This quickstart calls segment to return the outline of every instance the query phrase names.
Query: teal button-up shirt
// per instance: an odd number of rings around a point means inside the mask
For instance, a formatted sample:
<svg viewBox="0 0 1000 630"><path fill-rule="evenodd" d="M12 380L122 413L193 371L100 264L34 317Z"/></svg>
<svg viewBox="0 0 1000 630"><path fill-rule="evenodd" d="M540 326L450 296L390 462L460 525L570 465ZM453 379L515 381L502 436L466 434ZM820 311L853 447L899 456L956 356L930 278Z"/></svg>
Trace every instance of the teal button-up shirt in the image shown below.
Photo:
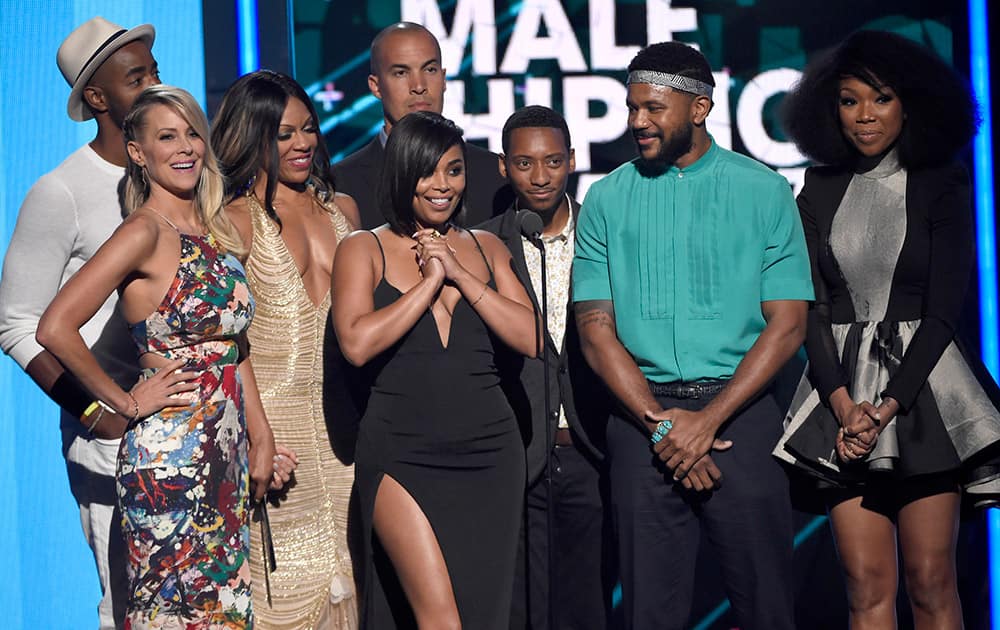
<svg viewBox="0 0 1000 630"><path fill-rule="evenodd" d="M646 377L655 382L691 381L729 377L765 327L760 302L775 300L813 300L809 259L798 213L788 181L757 161L719 147L714 141L707 153L683 171L674 167L652 178L640 174L636 160L623 165L590 187L579 218L573 270L573 301L612 300L618 336Z"/></svg>

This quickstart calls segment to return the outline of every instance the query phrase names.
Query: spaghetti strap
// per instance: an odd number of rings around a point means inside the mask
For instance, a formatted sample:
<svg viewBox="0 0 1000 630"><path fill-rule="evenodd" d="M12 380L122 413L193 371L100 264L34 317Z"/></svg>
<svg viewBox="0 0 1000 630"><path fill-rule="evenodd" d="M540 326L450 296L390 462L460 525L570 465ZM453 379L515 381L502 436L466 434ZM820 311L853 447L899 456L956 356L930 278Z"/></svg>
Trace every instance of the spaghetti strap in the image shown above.
<svg viewBox="0 0 1000 630"><path fill-rule="evenodd" d="M384 250L381 244L380 240L373 230L368 232L373 236L380 251L382 262L382 275L381 280L385 281L386 264L386 260Z"/></svg>
<svg viewBox="0 0 1000 630"><path fill-rule="evenodd" d="M467 230L474 241L477 248L484 261L485 264L489 272L491 281L495 280L492 268L478 240L475 236L473 230Z"/></svg>
<svg viewBox="0 0 1000 630"><path fill-rule="evenodd" d="M179 234L183 232L172 222L165 216L155 209L148 205L144 206L162 219Z"/></svg>

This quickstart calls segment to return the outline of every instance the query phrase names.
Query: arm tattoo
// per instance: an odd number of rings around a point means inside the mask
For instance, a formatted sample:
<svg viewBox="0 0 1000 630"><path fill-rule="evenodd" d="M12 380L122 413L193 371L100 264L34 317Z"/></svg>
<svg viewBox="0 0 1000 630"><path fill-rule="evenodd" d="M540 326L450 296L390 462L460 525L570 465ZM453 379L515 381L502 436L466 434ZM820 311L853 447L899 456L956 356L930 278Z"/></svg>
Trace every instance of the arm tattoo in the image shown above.
<svg viewBox="0 0 1000 630"><path fill-rule="evenodd" d="M577 326L581 330L589 326L595 326L607 328L613 332L616 332L613 304L611 301L588 301L580 304L580 308L576 315Z"/></svg>

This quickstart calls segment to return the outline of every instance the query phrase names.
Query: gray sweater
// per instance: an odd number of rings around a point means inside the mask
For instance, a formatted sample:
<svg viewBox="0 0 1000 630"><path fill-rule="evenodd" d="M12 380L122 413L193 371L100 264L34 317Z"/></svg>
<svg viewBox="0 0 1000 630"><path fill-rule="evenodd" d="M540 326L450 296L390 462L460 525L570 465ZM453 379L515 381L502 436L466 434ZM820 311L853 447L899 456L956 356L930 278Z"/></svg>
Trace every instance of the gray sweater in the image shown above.
<svg viewBox="0 0 1000 630"><path fill-rule="evenodd" d="M105 161L88 145L84 145L33 185L22 204L0 276L0 347L23 368L44 349L34 339L39 319L62 285L93 256L122 220L117 188L125 169ZM119 384L128 385L134 382L137 371L136 355L123 320L117 313L117 294L113 293L89 322L82 327L81 335L94 352L100 364Z"/></svg>

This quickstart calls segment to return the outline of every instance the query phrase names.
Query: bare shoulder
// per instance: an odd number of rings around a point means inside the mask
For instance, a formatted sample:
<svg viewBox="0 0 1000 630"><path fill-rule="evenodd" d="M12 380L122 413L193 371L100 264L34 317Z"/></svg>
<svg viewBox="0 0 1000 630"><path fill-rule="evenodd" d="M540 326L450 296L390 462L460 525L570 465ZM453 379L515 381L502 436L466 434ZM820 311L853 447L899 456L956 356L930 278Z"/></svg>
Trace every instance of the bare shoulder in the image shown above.
<svg viewBox="0 0 1000 630"><path fill-rule="evenodd" d="M151 247L155 245L160 233L161 228L165 227L160 219L147 210L140 208L128 216L115 231L110 240L126 241L130 246Z"/></svg>
<svg viewBox="0 0 1000 630"><path fill-rule="evenodd" d="M226 213L231 217L243 216L249 219L249 209L247 197L242 195L234 198L225 206Z"/></svg>
<svg viewBox="0 0 1000 630"><path fill-rule="evenodd" d="M469 231L476 239L487 255L492 259L495 257L501 260L510 257L510 253L505 244L494 234L485 230L475 229Z"/></svg>
<svg viewBox="0 0 1000 630"><path fill-rule="evenodd" d="M352 228L356 229L361 226L360 212L354 199L349 195L337 191L334 196L334 202L340 210Z"/></svg>
<svg viewBox="0 0 1000 630"><path fill-rule="evenodd" d="M500 252L506 252L507 248L499 238L491 232L479 229L470 229L469 232L474 235L477 240L484 249L489 249Z"/></svg>
<svg viewBox="0 0 1000 630"><path fill-rule="evenodd" d="M163 230L172 230L149 211L139 209L130 215L122 222L111 236L100 248L91 260L100 261L99 265L111 264L115 267L135 269L151 256L157 248Z"/></svg>
<svg viewBox="0 0 1000 630"><path fill-rule="evenodd" d="M377 248L373 232L363 230L355 230L345 237L339 244L337 250L338 259L341 256L361 257L366 255L370 256Z"/></svg>
<svg viewBox="0 0 1000 630"><path fill-rule="evenodd" d="M244 243L250 243L252 239L253 228L250 210L245 196L238 196L225 206L225 211L227 216L239 233Z"/></svg>
<svg viewBox="0 0 1000 630"><path fill-rule="evenodd" d="M365 286L381 267L381 255L378 250L378 245L372 233L364 230L357 230L348 235L338 244L335 254L333 270L334 285L350 285Z"/></svg>

